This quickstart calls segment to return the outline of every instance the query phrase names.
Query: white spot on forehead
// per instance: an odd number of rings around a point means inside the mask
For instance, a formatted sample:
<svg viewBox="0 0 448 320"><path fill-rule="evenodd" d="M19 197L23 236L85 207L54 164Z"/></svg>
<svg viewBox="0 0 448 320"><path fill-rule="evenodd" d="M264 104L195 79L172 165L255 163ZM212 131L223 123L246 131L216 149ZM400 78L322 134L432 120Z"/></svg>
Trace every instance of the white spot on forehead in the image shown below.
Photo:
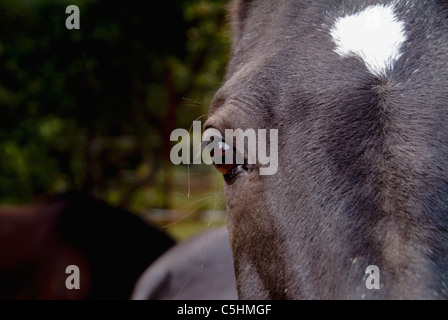
<svg viewBox="0 0 448 320"><path fill-rule="evenodd" d="M337 46L335 52L344 57L355 55L361 57L371 72L376 75L384 74L386 70L391 69L394 62L401 56L400 47L406 39L404 31L404 23L398 20L394 13L394 4L386 6L380 5L370 6L359 13L338 18L330 31L334 41Z"/></svg>

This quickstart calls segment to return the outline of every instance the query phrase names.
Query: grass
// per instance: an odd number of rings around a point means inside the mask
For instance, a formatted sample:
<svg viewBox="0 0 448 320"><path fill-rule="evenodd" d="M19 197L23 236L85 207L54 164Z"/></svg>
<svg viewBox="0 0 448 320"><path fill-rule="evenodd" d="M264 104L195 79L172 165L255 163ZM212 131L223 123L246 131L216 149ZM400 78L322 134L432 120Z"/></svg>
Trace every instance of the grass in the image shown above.
<svg viewBox="0 0 448 320"><path fill-rule="evenodd" d="M180 242L185 240L199 233L204 232L210 229L226 225L226 220L221 223L213 222L211 224L205 221L185 220L186 221L181 221L174 224L168 227L162 228L170 235L175 239Z"/></svg>

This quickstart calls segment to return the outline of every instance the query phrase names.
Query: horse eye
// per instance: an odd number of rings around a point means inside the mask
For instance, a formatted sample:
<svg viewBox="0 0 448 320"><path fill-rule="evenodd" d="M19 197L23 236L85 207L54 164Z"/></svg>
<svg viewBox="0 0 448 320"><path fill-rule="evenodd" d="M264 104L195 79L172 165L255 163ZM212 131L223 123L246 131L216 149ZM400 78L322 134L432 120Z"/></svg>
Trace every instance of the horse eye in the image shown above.
<svg viewBox="0 0 448 320"><path fill-rule="evenodd" d="M236 159L235 154L232 150L232 153L228 152L230 148L227 144L223 142L219 142L218 147L219 145L219 154L215 156L214 151L214 149L211 150L211 156L213 160L213 164L217 170L225 176L229 174L237 165L236 164ZM220 157L220 161L216 161L219 159Z"/></svg>

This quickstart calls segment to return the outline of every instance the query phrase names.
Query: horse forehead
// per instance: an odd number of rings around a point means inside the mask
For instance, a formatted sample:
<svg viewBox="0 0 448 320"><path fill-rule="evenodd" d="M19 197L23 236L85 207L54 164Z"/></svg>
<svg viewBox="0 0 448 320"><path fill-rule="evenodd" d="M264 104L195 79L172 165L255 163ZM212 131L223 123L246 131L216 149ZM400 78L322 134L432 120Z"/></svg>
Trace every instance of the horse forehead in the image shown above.
<svg viewBox="0 0 448 320"><path fill-rule="evenodd" d="M380 75L386 73L401 56L401 47L406 40L405 26L404 22L399 19L395 13L395 2L387 5L380 4L376 5L372 5L356 13L338 16L331 28L330 33L335 44L336 45L334 51L344 58L355 55L362 59L371 73L375 75Z"/></svg>

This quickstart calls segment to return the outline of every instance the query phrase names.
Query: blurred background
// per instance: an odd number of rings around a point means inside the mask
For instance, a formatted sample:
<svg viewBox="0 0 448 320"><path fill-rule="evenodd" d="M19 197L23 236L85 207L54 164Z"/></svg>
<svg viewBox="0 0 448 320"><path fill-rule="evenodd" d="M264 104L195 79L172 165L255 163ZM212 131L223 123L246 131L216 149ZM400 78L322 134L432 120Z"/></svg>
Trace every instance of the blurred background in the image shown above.
<svg viewBox="0 0 448 320"><path fill-rule="evenodd" d="M0 0L0 207L31 204L45 196L74 190L85 192L108 203L131 211L157 224L178 240L182 240L213 225L225 225L224 202L222 192L222 177L211 167L203 165L175 166L170 163L170 151L175 142L170 142L170 133L178 127L189 130L194 120L205 120L209 103L222 82L229 54L230 46L225 7L227 0L175 0L153 1L81 0ZM65 26L66 15L65 10L68 5L77 5L80 10L80 30L68 30Z"/></svg>

